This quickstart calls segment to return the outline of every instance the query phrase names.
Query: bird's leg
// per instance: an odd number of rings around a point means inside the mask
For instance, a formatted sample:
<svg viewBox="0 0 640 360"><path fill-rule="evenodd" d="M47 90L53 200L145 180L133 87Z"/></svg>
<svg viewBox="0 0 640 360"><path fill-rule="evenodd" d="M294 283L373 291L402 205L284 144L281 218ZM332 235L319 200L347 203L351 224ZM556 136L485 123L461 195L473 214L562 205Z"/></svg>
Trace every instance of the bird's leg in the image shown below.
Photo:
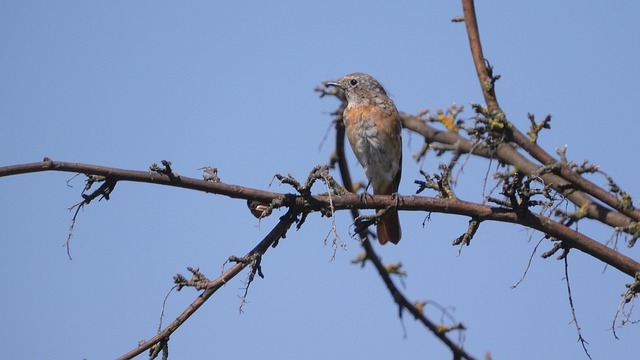
<svg viewBox="0 0 640 360"><path fill-rule="evenodd" d="M369 205L367 203L367 195L370 197L374 197L370 194L368 194L368 188L369 188L371 184L371 180L369 179L363 193L361 194L360 195L360 200L363 201L364 201L365 205Z"/></svg>
<svg viewBox="0 0 640 360"><path fill-rule="evenodd" d="M392 192L391 197L394 201L395 199L395 206L396 208L399 207L400 203L400 196L401 196L397 191L393 193Z"/></svg>

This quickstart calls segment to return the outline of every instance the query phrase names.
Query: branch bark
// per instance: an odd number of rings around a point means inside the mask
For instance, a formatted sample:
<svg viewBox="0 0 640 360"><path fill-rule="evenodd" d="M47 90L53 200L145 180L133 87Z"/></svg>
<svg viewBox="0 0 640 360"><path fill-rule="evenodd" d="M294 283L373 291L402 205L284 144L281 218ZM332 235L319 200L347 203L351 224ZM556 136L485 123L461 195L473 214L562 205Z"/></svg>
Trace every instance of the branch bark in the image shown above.
<svg viewBox="0 0 640 360"><path fill-rule="evenodd" d="M640 221L640 211L623 203L617 198L582 176L576 173L560 162L526 136L511 124L512 136L515 143L543 165L549 165L554 164L558 165L557 175L572 185L572 190L585 192L629 218L624 225L616 226L629 226L632 220L636 222ZM498 103L493 79L482 50L474 4L474 0L462 0L464 16L471 53L482 92L489 112L503 113ZM579 206L588 205L586 211L591 218L600 220L605 218L607 213L602 206L588 204L589 199L582 196L578 198L572 195L573 199L565 193L566 197ZM559 184L557 177L549 180L555 180L548 183Z"/></svg>
<svg viewBox="0 0 640 360"><path fill-rule="evenodd" d="M399 210L434 212L460 215L476 218L482 221L494 221L518 224L540 231L554 238L565 241L568 245L592 256L633 277L640 271L640 263L610 248L587 236L549 218L528 212L520 212L505 208L489 206L456 199L446 199L418 196L400 196L397 200L389 196L372 195L364 198L356 194L336 195L319 195L305 197L298 195L272 192L219 182L213 182L182 176L171 177L167 175L149 172L129 170L77 163L46 160L42 162L0 167L0 177L36 172L55 171L101 175L114 181L132 181L177 187L227 196L232 198L257 200L274 205L274 208L285 207L294 208L301 213L328 210L332 205L334 210L378 209L398 205Z"/></svg>
<svg viewBox="0 0 640 360"><path fill-rule="evenodd" d="M163 342L185 322L214 294L224 285L232 279L248 266L250 262L238 262L219 277L206 285L206 289L194 300L190 306L170 324L167 327L152 338L140 344L134 349L118 358L118 360L124 360L131 359L154 346ZM275 242L284 237L287 231L296 220L299 214L294 209L290 209L280 220L267 236L257 245L244 256L248 258L256 254L263 255Z"/></svg>
<svg viewBox="0 0 640 360"><path fill-rule="evenodd" d="M546 184L550 184L553 188L578 207L584 207L586 216L614 228L621 228L630 227L633 223L629 217L602 205L577 189L574 184L553 173L545 173L542 166L531 161L517 151L511 146L502 145L493 150L482 144L478 144L462 136L456 132L439 130L427 124L416 116L402 113L403 126L407 129L422 135L427 143L438 143L452 145L460 153L467 153L490 159L496 159L502 163L511 165L523 173L530 175L540 174L539 176Z"/></svg>

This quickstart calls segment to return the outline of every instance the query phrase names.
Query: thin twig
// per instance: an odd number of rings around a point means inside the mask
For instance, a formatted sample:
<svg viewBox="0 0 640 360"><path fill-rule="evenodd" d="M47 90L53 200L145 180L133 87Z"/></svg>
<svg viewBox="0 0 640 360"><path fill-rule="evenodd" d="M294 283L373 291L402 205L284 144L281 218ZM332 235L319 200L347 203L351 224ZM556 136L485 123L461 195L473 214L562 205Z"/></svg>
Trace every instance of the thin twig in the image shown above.
<svg viewBox="0 0 640 360"><path fill-rule="evenodd" d="M588 343L582 335L582 332L578 322L572 296L571 288L569 280L568 265L568 257L565 253L564 260L564 269L567 288L568 293L568 297L571 310L573 322L576 328L578 335L578 340L580 342L585 353L589 359L592 359L588 351L587 347Z"/></svg>

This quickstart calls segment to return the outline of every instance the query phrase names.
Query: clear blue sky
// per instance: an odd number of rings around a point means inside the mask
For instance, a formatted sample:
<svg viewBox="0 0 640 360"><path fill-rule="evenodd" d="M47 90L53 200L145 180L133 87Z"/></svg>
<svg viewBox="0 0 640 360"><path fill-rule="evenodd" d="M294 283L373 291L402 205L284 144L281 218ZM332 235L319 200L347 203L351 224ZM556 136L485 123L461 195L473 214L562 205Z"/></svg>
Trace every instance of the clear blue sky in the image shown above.
<svg viewBox="0 0 640 360"><path fill-rule="evenodd" d="M462 14L460 2L301 2L285 1L275 5L264 2L74 1L2 1L0 13L0 166L39 161L43 158L143 170L163 159L171 160L177 173L199 178L201 166L216 166L223 181L266 190L274 173L291 174L303 180L314 165L326 163L333 148L333 133L322 143L338 101L319 97L312 89L322 81L360 70L374 75L388 88L400 110L411 112L482 101L463 26L449 21ZM120 355L155 333L163 298L172 285L172 276L191 265L216 278L227 256L244 254L275 225L277 215L264 220L259 228L242 201L177 189L120 182L110 200L93 203L80 213L72 245L73 262L68 260L63 246L72 214L65 209L80 200L82 178L60 173L39 173L0 179L1 298L0 359L108 359ZM553 114L552 131L543 133L540 142L549 151L568 143L570 159L598 163L630 193L640 197L634 158L640 126L635 114L640 98L640 50L637 25L640 9L638 1L605 2L501 1L476 5L485 54L502 77L496 88L503 108L515 124L526 131L526 113ZM171 358L390 359L449 358L448 350L407 315L405 339L396 307L374 270L349 264L361 249L349 236L350 216L343 212L336 218L340 236L349 246L331 262L332 248L322 244L331 222L315 214L262 260L266 278L253 282L244 314L238 314L243 275L231 282L170 339ZM488 350L497 359L583 358L569 310L562 261L535 258L525 282L515 290L509 288L519 279L540 234L503 224L484 224L470 246L460 253L450 242L465 230L467 219L434 214L423 228L424 213L401 213L404 241L378 250L385 261L403 261L409 274L405 290L410 299L427 299L445 306L468 327L464 348L481 359ZM576 251L569 257L575 307L593 358L630 358L637 354L638 325L620 329L618 342L609 329L625 285L631 279ZM421 138L405 134L402 194L411 195L421 167L431 173L443 159L432 157L418 165L409 156L420 149ZM488 162L471 159L459 181L458 194L466 200L481 201L481 184ZM188 288L169 297L165 323L174 319L197 294ZM582 224L579 228L604 243L612 232L603 226ZM639 248L629 250L620 242L620 251L637 259ZM271 190L289 193L289 187L274 184ZM364 176L350 157L354 176Z"/></svg>

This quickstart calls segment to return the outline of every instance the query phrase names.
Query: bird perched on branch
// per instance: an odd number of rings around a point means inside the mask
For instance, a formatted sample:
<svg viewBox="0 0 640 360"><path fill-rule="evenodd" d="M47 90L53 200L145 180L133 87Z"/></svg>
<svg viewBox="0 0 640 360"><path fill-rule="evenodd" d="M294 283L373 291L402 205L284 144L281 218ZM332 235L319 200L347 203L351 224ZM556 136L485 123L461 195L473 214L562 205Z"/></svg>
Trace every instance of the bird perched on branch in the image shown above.
<svg viewBox="0 0 640 360"><path fill-rule="evenodd" d="M346 93L347 105L343 114L344 123L349 141L358 161L362 166L368 179L368 185L373 186L374 195L397 195L401 177L402 157L401 120L394 103L377 80L368 74L360 73L353 73L326 84L340 88ZM377 236L381 245L390 242L397 244L401 239L401 230L397 208L392 208L382 215L377 226Z"/></svg>

